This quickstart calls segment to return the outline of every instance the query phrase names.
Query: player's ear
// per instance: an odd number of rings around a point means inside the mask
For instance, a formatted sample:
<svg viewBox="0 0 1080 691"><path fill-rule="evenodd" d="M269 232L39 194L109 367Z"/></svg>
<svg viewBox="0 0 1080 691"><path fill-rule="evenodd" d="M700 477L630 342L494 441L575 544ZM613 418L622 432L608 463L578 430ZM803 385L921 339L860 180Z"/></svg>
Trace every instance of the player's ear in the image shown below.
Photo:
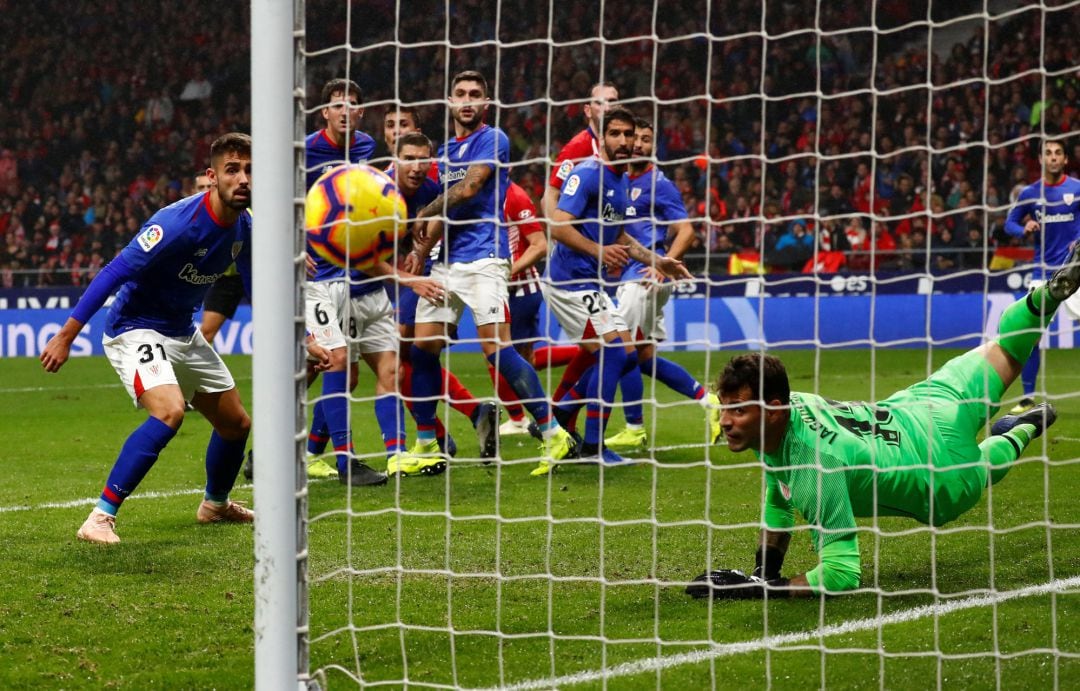
<svg viewBox="0 0 1080 691"><path fill-rule="evenodd" d="M787 406L778 399L775 398L767 402L767 407L765 410L766 416L769 422L774 424L787 418L788 413Z"/></svg>

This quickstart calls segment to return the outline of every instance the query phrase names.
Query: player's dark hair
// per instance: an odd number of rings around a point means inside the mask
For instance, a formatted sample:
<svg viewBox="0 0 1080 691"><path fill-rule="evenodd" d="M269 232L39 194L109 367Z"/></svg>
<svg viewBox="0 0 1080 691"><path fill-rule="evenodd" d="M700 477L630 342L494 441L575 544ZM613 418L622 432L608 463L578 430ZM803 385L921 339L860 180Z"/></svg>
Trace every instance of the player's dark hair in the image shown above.
<svg viewBox="0 0 1080 691"><path fill-rule="evenodd" d="M346 98L350 95L355 95L359 104L363 102L362 92L358 84L353 81L342 78L337 78L329 81L325 84L321 92L320 99L320 103L324 105L329 104L332 95L338 92L342 93Z"/></svg>
<svg viewBox="0 0 1080 691"><path fill-rule="evenodd" d="M1048 145L1053 144L1059 145L1062 149L1064 156L1068 159L1068 150L1065 139L1060 137L1047 137L1042 140L1039 153L1040 157Z"/></svg>
<svg viewBox="0 0 1080 691"><path fill-rule="evenodd" d="M480 72L473 70L465 70L454 75L450 84L450 91L452 92L455 85L462 81L475 81L481 85L485 96L488 96L488 85L486 79Z"/></svg>
<svg viewBox="0 0 1080 691"><path fill-rule="evenodd" d="M636 127L636 118L632 112L625 107L615 106L604 113L601 123L601 133L605 133L609 122L618 121L631 125L631 127Z"/></svg>
<svg viewBox="0 0 1080 691"><path fill-rule="evenodd" d="M386 110L384 116L394 112L404 114L410 114L417 129L418 130L422 129L422 119L419 111L414 105L397 105L391 104Z"/></svg>
<svg viewBox="0 0 1080 691"><path fill-rule="evenodd" d="M655 131L655 129L651 121L645 118L641 117L636 117L634 123L635 129L647 129Z"/></svg>
<svg viewBox="0 0 1080 691"><path fill-rule="evenodd" d="M434 150L433 144L427 136L420 132L410 132L398 136L395 141L395 154L399 154L403 146L418 146L427 147L430 152Z"/></svg>
<svg viewBox="0 0 1080 691"><path fill-rule="evenodd" d="M223 156L228 153L232 153L242 157L251 158L252 141L250 136L246 134L238 132L231 132L217 138L211 145L210 154L210 158L211 166Z"/></svg>
<svg viewBox="0 0 1080 691"><path fill-rule="evenodd" d="M755 399L766 403L776 400L785 405L790 403L790 387L786 370L781 360L775 356L764 354L746 354L734 357L727 363L720 375L717 388L721 395L734 396L744 387L748 387L755 395Z"/></svg>

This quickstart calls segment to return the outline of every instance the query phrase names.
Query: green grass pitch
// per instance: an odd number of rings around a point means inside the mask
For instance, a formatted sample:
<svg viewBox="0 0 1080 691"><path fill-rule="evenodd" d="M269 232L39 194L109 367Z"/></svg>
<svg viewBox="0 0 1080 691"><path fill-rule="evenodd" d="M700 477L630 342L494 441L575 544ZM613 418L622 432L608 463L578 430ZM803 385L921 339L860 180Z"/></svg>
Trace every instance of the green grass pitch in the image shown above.
<svg viewBox="0 0 1080 691"><path fill-rule="evenodd" d="M548 480L529 478L530 463L458 464L438 478L411 478L383 488L347 490L335 481L311 483L311 667L330 688L353 688L356 678L390 687L437 687L602 688L605 668L611 688L928 688L1080 688L1080 593L1039 594L904 620L905 613L936 601L927 591L937 587L941 604L965 601L991 587L1005 592L1080 576L1080 507L1080 351L1050 351L1044 365L1045 386L1058 405L1060 421L966 517L936 534L902 519L881 519L878 532L862 532L863 584L885 592L808 601L709 603L690 600L672 583L692 578L709 566L751 569L762 478L750 455L732 455L722 446L706 450L703 411L659 385L646 422L655 432L656 462L614 469L572 465ZM250 527L196 525L208 424L193 414L119 516L120 546L110 549L78 542L74 535L97 495L124 437L141 421L103 358L72 359L60 375L45 375L33 359L0 361L0 434L4 472L0 476L0 688L250 688L253 684L253 541ZM785 351L793 387L840 399L876 399L914 382L957 351ZM353 414L358 451L378 458L381 445L369 403L359 402ZM491 391L479 356L452 353L452 367L476 393ZM671 355L703 380L712 378L730 353ZM801 572L815 563L806 533L795 535L784 571ZM466 419L454 412L449 417L462 456L476 456L476 443ZM250 401L250 360L230 358L245 401ZM503 444L508 462L535 453L514 438ZM371 374L364 370L358 395L372 390ZM240 484L233 497L250 501L251 487ZM842 626L831 636L814 633L827 624Z"/></svg>

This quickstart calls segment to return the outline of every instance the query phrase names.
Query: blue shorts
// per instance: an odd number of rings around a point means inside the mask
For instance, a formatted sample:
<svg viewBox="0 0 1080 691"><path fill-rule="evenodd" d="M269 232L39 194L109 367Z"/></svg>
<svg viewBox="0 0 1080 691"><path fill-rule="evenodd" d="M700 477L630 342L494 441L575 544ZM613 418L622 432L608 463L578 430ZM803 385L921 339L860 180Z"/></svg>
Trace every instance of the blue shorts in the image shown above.
<svg viewBox="0 0 1080 691"><path fill-rule="evenodd" d="M525 295L509 298L509 309L511 317L511 338L515 346L528 344L541 338L539 326L539 314L540 308L543 303L543 297L540 291Z"/></svg>

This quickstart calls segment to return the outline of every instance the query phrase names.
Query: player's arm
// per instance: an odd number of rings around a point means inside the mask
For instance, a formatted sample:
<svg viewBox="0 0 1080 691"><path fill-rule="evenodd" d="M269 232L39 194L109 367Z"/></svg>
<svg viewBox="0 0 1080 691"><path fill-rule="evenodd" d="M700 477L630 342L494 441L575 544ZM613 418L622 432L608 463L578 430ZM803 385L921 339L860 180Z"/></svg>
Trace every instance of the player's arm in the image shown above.
<svg viewBox="0 0 1080 691"><path fill-rule="evenodd" d="M425 207L417 215L417 219L423 219L440 215L446 210L454 208L476 196L488 181L493 173L493 167L487 163L470 164L463 179L451 186Z"/></svg>
<svg viewBox="0 0 1080 691"><path fill-rule="evenodd" d="M1004 227L1006 233L1012 236L1020 237L1038 230L1040 225L1034 218L1035 199L1027 197L1027 188L1021 192L1017 201L1010 210L1007 216Z"/></svg>
<svg viewBox="0 0 1080 691"><path fill-rule="evenodd" d="M444 235L444 224L440 219L418 220L413 227L413 247L403 261L403 269L413 274L419 275L423 273L426 259L431 253L432 249Z"/></svg>
<svg viewBox="0 0 1080 691"><path fill-rule="evenodd" d="M553 214L549 226L552 238L576 252L585 255L597 258L603 265L613 267L624 266L627 261L627 249L624 244L602 245L589 239L575 229L572 224L577 218L569 212L563 209L556 209Z"/></svg>
<svg viewBox="0 0 1080 691"><path fill-rule="evenodd" d="M391 264L385 261L380 261L372 267L366 270L369 275L394 280L401 284L410 287L417 295L437 304L443 301L445 296L443 286L430 278L418 275L406 269L395 270Z"/></svg>
<svg viewBox="0 0 1080 691"><path fill-rule="evenodd" d="M92 280L69 317L59 331L48 341L40 356L44 369L48 372L57 372L65 363L69 357L72 343L86 322L102 307L109 296L124 283L134 278L137 272L121 256L117 256Z"/></svg>
<svg viewBox="0 0 1080 691"><path fill-rule="evenodd" d="M626 232L622 231L616 240L627 248L627 254L630 258L656 270L667 277L675 279L685 278L692 279L692 275L679 260L668 256L661 256L646 248Z"/></svg>
<svg viewBox="0 0 1080 691"><path fill-rule="evenodd" d="M561 192L561 188L548 185L545 189L541 202L541 208L543 213L546 218L552 219L557 208Z"/></svg>
<svg viewBox="0 0 1080 691"><path fill-rule="evenodd" d="M668 229L668 237L671 239L669 248L666 255L679 261L691 247L694 239L694 231L692 226L688 220L682 220L671 224Z"/></svg>
<svg viewBox="0 0 1080 691"><path fill-rule="evenodd" d="M548 253L548 247L546 236L538 222L532 221L530 225L535 226L535 230L525 233L523 228L520 237L528 245L517 260L513 263L510 270L511 275L517 274L533 266L546 257Z"/></svg>

